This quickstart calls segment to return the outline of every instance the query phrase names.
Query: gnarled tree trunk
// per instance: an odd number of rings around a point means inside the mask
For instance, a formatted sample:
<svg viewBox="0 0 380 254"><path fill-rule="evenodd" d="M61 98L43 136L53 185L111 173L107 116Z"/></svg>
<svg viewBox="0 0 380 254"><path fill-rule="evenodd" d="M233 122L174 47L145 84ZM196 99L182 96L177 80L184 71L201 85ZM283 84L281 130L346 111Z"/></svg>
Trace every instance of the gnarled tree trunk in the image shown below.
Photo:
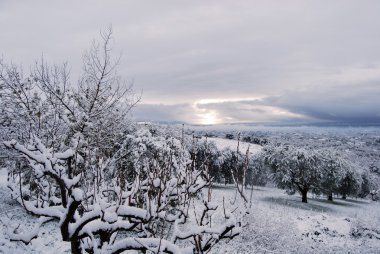
<svg viewBox="0 0 380 254"><path fill-rule="evenodd" d="M307 194L308 190L309 189L305 188L301 190L302 200L302 202L307 203Z"/></svg>
<svg viewBox="0 0 380 254"><path fill-rule="evenodd" d="M331 191L330 194L328 196L328 201L333 201L333 194Z"/></svg>

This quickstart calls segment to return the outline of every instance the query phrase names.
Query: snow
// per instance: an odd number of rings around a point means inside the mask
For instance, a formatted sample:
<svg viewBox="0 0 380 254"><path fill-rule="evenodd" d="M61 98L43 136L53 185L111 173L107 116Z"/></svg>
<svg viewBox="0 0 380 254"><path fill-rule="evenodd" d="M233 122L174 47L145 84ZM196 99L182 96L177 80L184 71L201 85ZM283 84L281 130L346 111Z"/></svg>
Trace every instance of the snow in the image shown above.
<svg viewBox="0 0 380 254"><path fill-rule="evenodd" d="M299 195L289 196L279 189L264 187L254 187L253 194L253 202L248 214L245 214L240 199L236 205L235 217L240 213L245 224L242 228L242 232L237 238L225 243L221 243L210 253L361 253L378 253L380 242L376 237L380 235L380 204L376 202L371 202L364 200L337 200L330 202L321 197L321 199L309 197L309 204L301 203ZM214 201L221 203L224 195L226 200L234 195L234 189L228 186L218 186L213 191Z"/></svg>
<svg viewBox="0 0 380 254"><path fill-rule="evenodd" d="M156 188L160 186L161 182L162 181L158 178L157 178L153 180L153 184L155 188L156 186Z"/></svg>
<svg viewBox="0 0 380 254"><path fill-rule="evenodd" d="M80 201L83 200L84 194L83 190L82 190L78 188L74 188L72 191L72 196L76 201Z"/></svg>
<svg viewBox="0 0 380 254"><path fill-rule="evenodd" d="M135 249L137 250L143 246L145 246L152 251L156 253L159 250L164 251L167 253L171 253L178 254L180 253L185 254L189 254L194 252L189 248L185 249L181 249L167 240L154 238L137 239L135 238L129 237L122 240L117 241L113 246L109 248L105 248L104 252L101 253L103 254L112 253L116 251L117 250L126 248Z"/></svg>
<svg viewBox="0 0 380 254"><path fill-rule="evenodd" d="M122 216L140 218L145 219L147 215L147 211L143 209L135 207L124 205L123 205L118 208L117 213Z"/></svg>
<svg viewBox="0 0 380 254"><path fill-rule="evenodd" d="M107 212L104 212L103 220L109 223L115 223L118 219L118 217L116 213L115 212L111 212L105 211Z"/></svg>
<svg viewBox="0 0 380 254"><path fill-rule="evenodd" d="M325 234L333 236L339 236L343 237L349 235L351 230L351 219L344 217L337 217L329 215L323 214L320 214L312 216L308 216L301 218L302 217L297 218L299 222L297 224L297 228L301 231L303 235L313 235L317 236L320 235Z"/></svg>
<svg viewBox="0 0 380 254"><path fill-rule="evenodd" d="M40 230L40 226L47 221L51 219L50 218L44 217L40 217L37 224L33 229L26 232L22 232L22 233L17 232L17 229L12 231L8 231L8 234L11 239L21 241L25 243L25 244L29 244L30 241L38 236Z"/></svg>
<svg viewBox="0 0 380 254"><path fill-rule="evenodd" d="M221 150L228 149L235 151L237 150L238 141L236 140L227 139L221 138L208 137L207 140L211 142L214 142L218 148L219 149ZM245 142L240 141L239 144L239 151L243 154L245 154L248 148L251 155L253 155L261 151L262 147L262 146ZM207 138L203 138L201 139L205 139Z"/></svg>
<svg viewBox="0 0 380 254"><path fill-rule="evenodd" d="M380 245L380 240L376 238L380 222L380 203L361 200L336 200L332 203L325 200L309 197L309 203L305 204L300 202L300 196L288 196L281 190L265 187L254 187L253 194L253 203L247 215L240 199L232 206L231 201L235 193L232 187L217 186L212 191L213 201L212 206L218 204L222 206L224 196L226 206L237 208L234 214L237 218L243 218L246 225L242 227L242 233L232 240L218 243L211 253L349 253L376 253ZM9 232L19 226L19 233L32 232L35 227L34 220L18 204L10 199L4 183L0 185L1 201L0 253L8 253L69 253L70 247L68 243L62 242L58 231L52 222L45 224L40 230L38 238L32 240L30 245L9 241ZM135 207L121 206L116 213L140 217L146 216L143 210ZM132 237L118 244L123 245L131 244L139 247ZM106 211L107 220L113 221L112 211ZM148 241L143 243L155 247L155 242ZM0 176L6 176L6 170L0 170ZM94 221L90 226L95 227L99 221ZM190 228L185 228L183 232L189 232ZM122 222L118 222L109 225L114 226ZM197 208L201 208L202 204L197 204ZM168 242L167 248L173 247ZM246 193L250 192L249 188Z"/></svg>
<svg viewBox="0 0 380 254"><path fill-rule="evenodd" d="M7 169L5 168L1 168L0 171L0 184L1 186L5 186L7 182Z"/></svg>
<svg viewBox="0 0 380 254"><path fill-rule="evenodd" d="M66 159L73 156L75 152L74 150L70 149L66 150L65 152L61 153L56 153L54 157L58 159Z"/></svg>
<svg viewBox="0 0 380 254"><path fill-rule="evenodd" d="M51 253L70 253L70 243L62 241L61 237L56 224L53 222L49 222L45 224L38 230L37 226L39 224L36 218L26 213L25 209L21 207L18 203L12 200L8 190L2 181L0 184L0 253L9 254L17 254L32 253L36 254ZM10 236L27 241L37 233L39 237L31 240L30 244L26 245L21 242L10 242ZM0 179L4 178L2 169ZM19 234L17 237L13 234Z"/></svg>

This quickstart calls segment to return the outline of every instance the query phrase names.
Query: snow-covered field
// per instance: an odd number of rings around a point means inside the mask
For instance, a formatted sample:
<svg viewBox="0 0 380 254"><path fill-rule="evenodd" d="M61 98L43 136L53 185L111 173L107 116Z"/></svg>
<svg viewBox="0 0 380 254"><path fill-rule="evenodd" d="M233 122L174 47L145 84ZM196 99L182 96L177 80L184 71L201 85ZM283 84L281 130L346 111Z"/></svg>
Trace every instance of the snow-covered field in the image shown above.
<svg viewBox="0 0 380 254"><path fill-rule="evenodd" d="M218 149L222 150L227 148L232 150L235 151L237 150L238 141L236 140L227 139L221 138L212 138L208 137L207 140L215 143L218 148ZM245 154L249 147L249 151L251 155L252 155L259 152L262 148L262 146L245 142L240 141L239 144L239 151L243 154Z"/></svg>
<svg viewBox="0 0 380 254"><path fill-rule="evenodd" d="M380 204L375 202L368 202L364 200L336 200L331 203L324 199L311 198L307 204L301 203L299 195L290 196L277 189L260 187L255 187L253 193L253 203L249 213L243 219L244 224L242 235L227 243L222 243L215 249L213 253L379 253L380 247ZM215 199L219 198L223 195L233 195L233 190L222 189L214 190Z"/></svg>
<svg viewBox="0 0 380 254"><path fill-rule="evenodd" d="M213 190L212 194L215 201L221 204L223 197L230 208L235 211L236 216L242 218L243 228L242 234L230 241L219 243L211 253L379 253L380 247L380 203L363 200L336 200L332 203L325 200L311 197L308 204L301 203L299 196L289 196L278 189L263 187L255 187L253 191L253 202L248 214L246 214L240 199L232 206L231 201L235 193L234 189L229 186L216 186ZM34 240L27 246L19 242L10 242L8 232L15 230L22 232L26 232L32 229L34 218L26 213L20 206L11 199L6 188L6 171L1 169L0 174L0 253L69 253L70 246L60 240L59 232L55 230L52 224L47 224L40 233L40 237ZM250 188L245 192L250 195Z"/></svg>

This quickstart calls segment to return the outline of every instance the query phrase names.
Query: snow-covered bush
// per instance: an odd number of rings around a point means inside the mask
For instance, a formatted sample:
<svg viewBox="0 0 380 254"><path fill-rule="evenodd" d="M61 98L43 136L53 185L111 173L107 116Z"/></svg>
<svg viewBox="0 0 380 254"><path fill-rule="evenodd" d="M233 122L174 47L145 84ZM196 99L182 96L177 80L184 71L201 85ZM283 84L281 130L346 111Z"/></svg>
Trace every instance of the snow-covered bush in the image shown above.
<svg viewBox="0 0 380 254"><path fill-rule="evenodd" d="M126 177L123 187L120 178L112 178L108 181L95 182L91 188L84 188L80 183L82 174L78 173L71 176L68 171L68 161L76 156L76 152L70 149L60 153L52 153L51 149L45 147L37 137L26 147L14 140L4 144L9 147L15 149L28 158L34 174L41 189L41 193L30 200L23 199L24 186L20 186L17 200L24 206L27 211L44 219L43 223L50 220L57 220L61 231L62 239L71 243L73 253L101 251L112 253L119 253L124 250L147 250L163 253L177 253L181 252L194 253L202 253L208 250L223 238L232 238L240 232L237 222L232 214L224 210L225 218L215 226L211 224L213 212L218 209L218 205L202 200L203 206L201 211L189 212L190 206L202 189L208 184L203 177L204 173L200 170L193 169L191 161L182 160L174 169L172 164L160 165L159 160L178 162L178 155L166 153L171 145L156 139L151 140L149 135L137 136L135 141L140 143L141 150L137 153L146 151L146 144L161 148L161 157L146 159L142 157L142 162L136 159L135 177ZM112 158L102 164L101 170L103 178L116 159ZM32 238L37 237L38 231L33 234L26 236L13 235L14 239L18 239L28 243ZM189 220L193 223L190 229L183 230ZM186 247L180 248L175 244L182 241Z"/></svg>
<svg viewBox="0 0 380 254"><path fill-rule="evenodd" d="M220 173L220 161L221 151L219 151L215 143L210 141L206 139L199 139L194 138L187 144L187 148L190 154L193 163L192 167L202 169L207 173L207 177L214 182L221 182L222 176Z"/></svg>
<svg viewBox="0 0 380 254"><path fill-rule="evenodd" d="M236 152L227 148L223 150L222 149L219 159L218 159L220 163L220 174L225 184L232 184L233 182L233 177L231 171L231 169L237 171L235 170L240 170L236 168L238 157L236 156ZM242 173L241 169L240 172Z"/></svg>

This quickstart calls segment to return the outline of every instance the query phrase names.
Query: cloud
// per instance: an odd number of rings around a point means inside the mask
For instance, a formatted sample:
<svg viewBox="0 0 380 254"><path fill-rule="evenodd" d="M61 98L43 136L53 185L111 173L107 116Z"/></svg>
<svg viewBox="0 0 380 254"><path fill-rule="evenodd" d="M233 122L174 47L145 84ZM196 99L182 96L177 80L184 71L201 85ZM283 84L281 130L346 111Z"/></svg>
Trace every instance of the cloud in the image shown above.
<svg viewBox="0 0 380 254"><path fill-rule="evenodd" d="M118 74L127 78L133 78L136 91L143 90L143 102L134 113L137 118L149 120L191 122L195 123L245 121L308 121L316 120L369 122L378 120L378 102L380 74L380 14L380 0L336 0L327 2L315 0L265 1L164 1L156 2L111 0L106 2L102 1L17 1L3 0L0 4L0 28L2 35L0 42L0 53L8 61L24 65L26 71L43 52L45 60L53 64L68 60L71 65L73 84L81 70L81 55L102 28L112 24L114 32L114 53L123 52Z"/></svg>
<svg viewBox="0 0 380 254"><path fill-rule="evenodd" d="M142 121L165 122L178 122L176 121L188 123L192 122L194 118L194 114L189 104L161 105L163 104L139 104L134 108L133 113L133 117L138 121Z"/></svg>
<svg viewBox="0 0 380 254"><path fill-rule="evenodd" d="M265 99L263 103L272 105L283 108L291 112L304 115L321 120L358 123L366 124L371 123L380 123L380 102L379 98L380 90L380 80L348 85L342 87L338 85L328 87L322 90L317 87L312 88L306 91L298 91L289 92L277 97L269 97Z"/></svg>
<svg viewBox="0 0 380 254"><path fill-rule="evenodd" d="M174 122L180 121L178 122L201 124L239 123L256 122L256 123L281 122L295 121L300 122L304 121L309 118L303 115L297 114L281 108L272 106L251 104L247 103L247 101L225 101L223 102L185 104L164 105L156 104L142 104L137 106L134 111L134 116L137 121Z"/></svg>
<svg viewBox="0 0 380 254"><path fill-rule="evenodd" d="M295 123L332 122L354 124L380 124L380 101L378 97L380 93L380 84L379 80L370 80L366 79L362 76L357 80L367 80L359 83L345 84L342 89L342 84L337 81L333 84L322 89L317 86L301 90L289 90L278 96L267 96L256 98L212 99L200 100L192 104L156 105L142 105L145 111L141 111L137 110L137 115L145 115L147 120L163 121L163 119L170 121L180 121L189 123L206 124L250 122L257 123Z"/></svg>

